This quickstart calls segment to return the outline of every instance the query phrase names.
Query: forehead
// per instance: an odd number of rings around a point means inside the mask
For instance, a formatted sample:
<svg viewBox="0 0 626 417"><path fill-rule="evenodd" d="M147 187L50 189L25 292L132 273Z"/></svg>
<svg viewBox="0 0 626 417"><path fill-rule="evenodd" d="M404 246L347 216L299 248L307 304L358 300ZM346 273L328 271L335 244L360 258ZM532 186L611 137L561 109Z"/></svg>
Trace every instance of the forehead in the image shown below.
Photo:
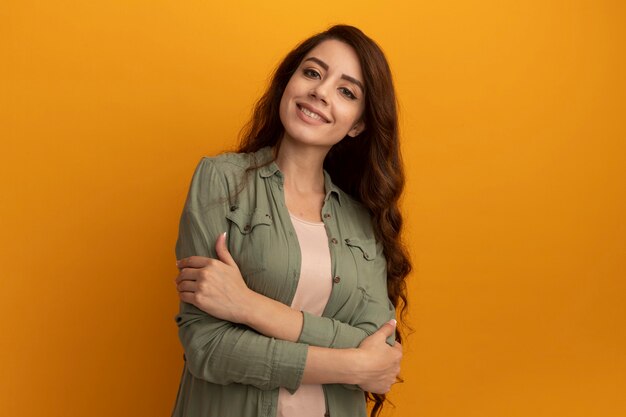
<svg viewBox="0 0 626 417"><path fill-rule="evenodd" d="M322 42L314 48L304 57L303 62L308 58L313 57L317 58L325 62L329 67L328 72L332 71L350 76L362 81L363 80L361 68L358 56L356 52L350 45L338 40L330 39Z"/></svg>

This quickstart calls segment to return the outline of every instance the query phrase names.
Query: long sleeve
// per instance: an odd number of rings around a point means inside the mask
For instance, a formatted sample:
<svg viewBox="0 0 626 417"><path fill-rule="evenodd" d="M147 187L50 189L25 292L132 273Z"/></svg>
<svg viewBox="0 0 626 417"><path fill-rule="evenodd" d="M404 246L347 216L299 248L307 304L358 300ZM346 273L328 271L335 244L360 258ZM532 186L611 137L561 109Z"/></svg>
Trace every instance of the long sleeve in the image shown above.
<svg viewBox="0 0 626 417"><path fill-rule="evenodd" d="M180 313L175 317L179 330L179 336L184 349L189 370L195 377L214 383L223 385L233 383L249 384L264 390L282 387L295 390L300 384L306 360L307 350L306 344L281 341L261 335L248 327L214 318L190 304L180 302ZM227 184L222 173L212 164L210 159L204 158L195 171L183 213L180 222L176 251L177 259L195 255L215 258L214 242L218 235L227 229L228 224L225 215L228 204Z"/></svg>

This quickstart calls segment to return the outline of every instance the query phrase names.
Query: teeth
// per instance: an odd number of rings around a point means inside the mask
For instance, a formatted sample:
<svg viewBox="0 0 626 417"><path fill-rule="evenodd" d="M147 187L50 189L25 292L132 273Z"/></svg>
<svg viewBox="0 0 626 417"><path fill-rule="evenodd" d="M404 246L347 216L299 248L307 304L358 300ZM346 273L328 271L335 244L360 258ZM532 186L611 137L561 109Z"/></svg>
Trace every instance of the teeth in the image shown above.
<svg viewBox="0 0 626 417"><path fill-rule="evenodd" d="M314 113L307 109L303 107L300 107L300 110L306 115L314 119L321 120L321 116L317 115L319 114Z"/></svg>

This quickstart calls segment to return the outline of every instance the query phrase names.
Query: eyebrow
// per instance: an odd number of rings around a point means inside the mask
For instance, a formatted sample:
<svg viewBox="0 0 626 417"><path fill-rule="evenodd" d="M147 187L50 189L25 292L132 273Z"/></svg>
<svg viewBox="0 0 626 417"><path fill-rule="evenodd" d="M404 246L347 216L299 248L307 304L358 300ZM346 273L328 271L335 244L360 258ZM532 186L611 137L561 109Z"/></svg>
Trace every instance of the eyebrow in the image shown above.
<svg viewBox="0 0 626 417"><path fill-rule="evenodd" d="M366 91L362 83L357 79L348 75L342 73L341 78L346 80L358 86L361 90L362 92ZM329 68L329 66L325 62L318 58L314 57L309 57L304 60L305 62L308 61L312 61L316 63L322 67L326 72Z"/></svg>

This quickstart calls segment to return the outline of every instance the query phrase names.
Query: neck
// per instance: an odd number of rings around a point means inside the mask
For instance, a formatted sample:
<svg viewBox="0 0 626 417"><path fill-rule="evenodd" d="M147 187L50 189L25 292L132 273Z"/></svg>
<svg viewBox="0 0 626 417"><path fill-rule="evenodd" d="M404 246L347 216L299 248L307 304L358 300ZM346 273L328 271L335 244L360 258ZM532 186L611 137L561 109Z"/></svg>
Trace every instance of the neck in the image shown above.
<svg viewBox="0 0 626 417"><path fill-rule="evenodd" d="M280 169L284 176L285 186L303 193L324 193L325 189L323 169L323 162L329 150L325 148L299 145L288 141L283 141L280 145L276 159L276 163Z"/></svg>

